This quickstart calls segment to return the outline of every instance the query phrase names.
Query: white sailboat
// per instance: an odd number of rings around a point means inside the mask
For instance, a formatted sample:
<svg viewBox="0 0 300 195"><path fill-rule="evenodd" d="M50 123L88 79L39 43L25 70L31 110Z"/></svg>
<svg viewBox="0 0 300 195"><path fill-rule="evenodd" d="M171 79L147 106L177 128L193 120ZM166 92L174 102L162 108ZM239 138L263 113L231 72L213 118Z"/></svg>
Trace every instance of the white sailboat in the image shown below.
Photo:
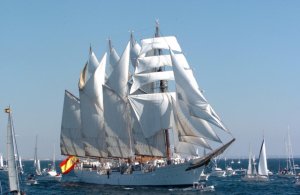
<svg viewBox="0 0 300 195"><path fill-rule="evenodd" d="M136 42L132 36L120 58L109 40L110 51L109 60L112 70L105 75L107 53L105 53L99 63L91 48L89 59L81 73L79 81L79 99L66 90L65 95L61 131L61 154L66 155L73 155L81 158L81 163L73 170L81 182L115 185L142 185L146 186L161 185L189 185L198 180L204 166L208 164L211 159L220 154L235 140L211 106L205 98L177 41L175 36L159 36L159 25L157 23L155 37L141 40L141 46ZM227 134L227 139L222 137L227 143L223 144L212 125ZM192 157L179 163L173 161L172 154ZM210 150L208 154L198 157L197 148L206 148ZM168 81L173 82L176 91L168 92ZM218 148L212 149L209 142L220 143ZM130 60L134 71L129 71Z"/></svg>
<svg viewBox="0 0 300 195"><path fill-rule="evenodd" d="M286 166L285 168L278 171L278 177L287 178L294 178L296 177L296 173L295 168L293 155L291 142L290 137L289 131L288 129L287 138L285 141L286 149L287 158L286 159Z"/></svg>
<svg viewBox="0 0 300 195"><path fill-rule="evenodd" d="M46 170L46 177L47 175L49 179L49 177L52 178L53 178L59 181L61 179L62 175L56 171L55 155L55 145L54 147L53 156L53 160L50 168Z"/></svg>
<svg viewBox="0 0 300 195"><path fill-rule="evenodd" d="M266 150L265 144L265 140L263 138L262 144L260 149L258 167L258 173L256 170L255 163L255 159L250 150L249 156L248 167L246 175L243 177L242 178L243 181L254 181L258 182L263 181L267 181L269 180L267 163Z"/></svg>
<svg viewBox="0 0 300 195"><path fill-rule="evenodd" d="M42 175L42 173L40 165L40 161L37 156L37 141L38 137L36 134L35 149L34 158L34 162L35 174L38 176Z"/></svg>
<svg viewBox="0 0 300 195"><path fill-rule="evenodd" d="M5 113L9 114L8 115L7 135L7 146L8 166L8 171L9 185L10 193L15 194L21 194L20 185L19 168L17 163L16 162L15 154L19 154L18 153L16 150L16 142L14 128L12 116L12 112L10 108L11 107L9 107L5 109Z"/></svg>

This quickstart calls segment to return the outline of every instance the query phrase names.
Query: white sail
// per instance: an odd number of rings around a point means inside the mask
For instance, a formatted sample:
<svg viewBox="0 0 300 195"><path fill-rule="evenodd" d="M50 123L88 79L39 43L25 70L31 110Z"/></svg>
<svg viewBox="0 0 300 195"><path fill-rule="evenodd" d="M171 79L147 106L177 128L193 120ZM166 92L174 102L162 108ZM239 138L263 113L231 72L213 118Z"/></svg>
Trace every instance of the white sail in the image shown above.
<svg viewBox="0 0 300 195"><path fill-rule="evenodd" d="M210 150L212 149L206 141L206 140L200 137L190 136L180 136L180 141L183 142L184 142L192 144L196 146L200 146L204 148L210 149Z"/></svg>
<svg viewBox="0 0 300 195"><path fill-rule="evenodd" d="M158 37L146 39L141 40L142 47L141 50L140 55L142 55L152 50L157 49L170 49L176 51L181 52L181 49L177 41L176 37L172 36L168 36L170 37Z"/></svg>
<svg viewBox="0 0 300 195"><path fill-rule="evenodd" d="M192 131L194 133L190 133L186 135L191 135L199 137L202 137L213 141L220 142L221 142L220 138L218 137L216 133L206 121L191 115L189 110L187 106L181 100L177 100L174 110L176 110L176 115L178 119L178 123L181 123L181 129L185 131L183 132L188 132Z"/></svg>
<svg viewBox="0 0 300 195"><path fill-rule="evenodd" d="M120 59L120 58L117 52L113 46L112 48L111 40L109 40L109 52L110 50L109 55L109 60L110 64L112 67L113 68L115 67Z"/></svg>
<svg viewBox="0 0 300 195"><path fill-rule="evenodd" d="M0 156L0 168L3 168L4 167L4 163L2 153Z"/></svg>
<svg viewBox="0 0 300 195"><path fill-rule="evenodd" d="M263 138L263 140L260 151L259 159L258 170L258 174L261 175L266 175L267 177L268 173L267 160L266 152L265 141Z"/></svg>
<svg viewBox="0 0 300 195"><path fill-rule="evenodd" d="M172 127L171 121L172 111L171 98L172 94L164 93L158 93L154 94L132 95L129 98L132 107L142 128L142 130L146 138L148 138L152 136L158 132L164 129L168 129ZM152 121L156 121L155 123Z"/></svg>
<svg viewBox="0 0 300 195"><path fill-rule="evenodd" d="M164 66L172 66L172 63L170 55L161 55L157 56L142 56L137 59L137 66L135 70L135 73L141 73L147 70ZM189 66L187 61L184 55L182 54L174 54L176 59L180 62L181 66L185 67L183 68L188 68Z"/></svg>
<svg viewBox="0 0 300 195"><path fill-rule="evenodd" d="M65 91L64 103L62 120L61 129L60 143L61 153L65 155L85 156L84 147L82 141L82 133L80 113L80 102L78 98L77 98L69 92Z"/></svg>
<svg viewBox="0 0 300 195"><path fill-rule="evenodd" d="M198 85L190 69L188 70L184 69L179 63L175 57L172 51L171 52L171 57L173 65L173 68L176 85L177 98L186 101L186 104L189 108L191 113L195 116L203 119L209 122L226 131L228 131L223 124L218 116L212 108L207 102L200 90Z"/></svg>
<svg viewBox="0 0 300 195"><path fill-rule="evenodd" d="M132 116L133 123L132 132L132 136L134 140L134 153L137 155L146 156L150 156L161 157L165 156L165 146L164 141L165 143L165 138L162 134L164 133L161 131L150 137L146 138L145 137L143 132L141 129L140 123L135 119L135 116Z"/></svg>
<svg viewBox="0 0 300 195"><path fill-rule="evenodd" d="M37 153L37 140L38 136L36 135L35 149L34 158L34 166L36 174L37 175L41 175L42 174L40 166L40 161L38 160Z"/></svg>
<svg viewBox="0 0 300 195"><path fill-rule="evenodd" d="M104 54L100 64L91 76L86 82L84 86L80 90L80 100L81 124L83 129L82 134L86 156L107 156L105 143L102 142L101 138L105 138L105 133L103 123L103 97L102 86L105 81L105 74L106 54Z"/></svg>
<svg viewBox="0 0 300 195"><path fill-rule="evenodd" d="M131 32L131 40L130 38L131 47L130 56L132 65L133 65L135 68L137 64L137 60L141 49L141 46L134 40L133 35Z"/></svg>
<svg viewBox="0 0 300 195"><path fill-rule="evenodd" d="M114 69L113 69L111 74L108 79L106 84L117 94L123 98L128 94L128 85L127 87L128 79L129 68L130 52L130 43L128 43L118 63Z"/></svg>
<svg viewBox="0 0 300 195"><path fill-rule="evenodd" d="M249 154L248 163L247 175L251 175L252 173L252 154L250 150Z"/></svg>
<svg viewBox="0 0 300 195"><path fill-rule="evenodd" d="M186 142L178 142L176 148L176 153L185 154L187 155L198 156L197 151L194 145Z"/></svg>
<svg viewBox="0 0 300 195"><path fill-rule="evenodd" d="M108 64L109 64L108 68L106 68L106 72L107 78L109 78L111 74L111 73L116 66L120 58L117 52L113 46L112 47L112 42L109 38L108 42L109 46L109 50L108 59L109 60Z"/></svg>
<svg viewBox="0 0 300 195"><path fill-rule="evenodd" d="M15 134L14 129L11 113L11 111L9 107L8 110L6 108L8 115L7 135L7 148L8 168L8 172L9 184L10 192L18 192L16 193L20 194L20 188L18 171L18 167L16 163L15 156L16 153L17 155L17 151L15 151L15 145L14 132Z"/></svg>
<svg viewBox="0 0 300 195"><path fill-rule="evenodd" d="M91 49L90 47L90 53L88 63L87 69L89 74L92 75L95 71L99 65L99 63L96 56L92 50ZM87 79L88 81L88 78Z"/></svg>
<svg viewBox="0 0 300 195"><path fill-rule="evenodd" d="M165 80L174 80L174 76L172 71L165 71L163 72L155 72L147 73L135 74L133 78L133 84L130 90L130 94L134 93L137 90L141 87L145 85L156 81Z"/></svg>
<svg viewBox="0 0 300 195"><path fill-rule="evenodd" d="M111 157L119 157L126 158L132 156L131 152L129 132L131 127L130 119L128 117L128 105L120 96L115 93L115 91L106 86L103 86L104 109L105 133L106 131L105 138L106 142L102 141L105 139L98 140L105 144L107 148L108 155Z"/></svg>

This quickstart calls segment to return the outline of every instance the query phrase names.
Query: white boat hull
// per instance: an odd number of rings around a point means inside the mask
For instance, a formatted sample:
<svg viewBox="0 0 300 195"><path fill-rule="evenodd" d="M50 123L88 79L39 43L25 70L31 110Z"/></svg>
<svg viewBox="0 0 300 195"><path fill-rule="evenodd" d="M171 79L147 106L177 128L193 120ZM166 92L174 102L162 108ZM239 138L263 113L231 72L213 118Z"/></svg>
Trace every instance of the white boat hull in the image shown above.
<svg viewBox="0 0 300 195"><path fill-rule="evenodd" d="M260 175L246 175L243 177L242 178L243 181L258 182L264 182L269 181L269 177L268 176Z"/></svg>
<svg viewBox="0 0 300 195"><path fill-rule="evenodd" d="M73 170L81 182L87 183L100 184L113 185L136 186L171 186L188 185L192 185L193 182L198 180L203 167L200 167L196 169L185 171L189 166L189 163L182 163L184 164L170 165L162 167L157 167L155 171L145 173L141 171L135 171L131 174L120 174L120 172L113 172L108 175L104 174L99 174L96 170L88 169L83 169L77 168Z"/></svg>

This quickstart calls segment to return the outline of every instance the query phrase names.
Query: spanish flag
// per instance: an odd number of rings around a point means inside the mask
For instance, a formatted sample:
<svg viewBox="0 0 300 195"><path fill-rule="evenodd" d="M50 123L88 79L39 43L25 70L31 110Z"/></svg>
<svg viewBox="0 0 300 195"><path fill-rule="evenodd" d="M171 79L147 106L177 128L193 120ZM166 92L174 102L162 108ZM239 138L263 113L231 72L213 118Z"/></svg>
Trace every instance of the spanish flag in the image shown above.
<svg viewBox="0 0 300 195"><path fill-rule="evenodd" d="M79 160L74 156L69 156L69 157L60 163L60 166L62 174L66 174L70 172L70 171L74 169L74 167Z"/></svg>

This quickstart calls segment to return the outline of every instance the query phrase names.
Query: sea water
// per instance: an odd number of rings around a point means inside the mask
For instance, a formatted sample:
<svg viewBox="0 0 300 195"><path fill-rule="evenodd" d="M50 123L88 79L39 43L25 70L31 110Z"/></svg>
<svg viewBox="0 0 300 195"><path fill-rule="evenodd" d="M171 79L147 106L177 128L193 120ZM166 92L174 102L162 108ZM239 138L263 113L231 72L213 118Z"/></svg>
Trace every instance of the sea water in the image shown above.
<svg viewBox="0 0 300 195"><path fill-rule="evenodd" d="M74 194L78 195L83 194L109 194L113 195L118 194L185 194L225 194L275 194L300 194L300 186L296 186L294 183L295 179L278 178L276 175L280 166L282 169L286 164L285 159L268 159L268 164L269 170L275 174L270 177L270 181L257 183L255 182L243 182L240 175L231 176L219 178L215 177L209 177L207 184L215 186L215 192L204 192L186 191L184 187L141 187L119 186L115 186L99 185L80 183L72 172L66 175L63 175L62 181L38 181L38 184L34 185L26 185L25 180L26 176L34 171L33 166L33 161L23 161L25 172L22 177L21 188L28 194L39 194L43 195L52 194L57 194L70 195ZM0 171L1 190L4 195L8 190L8 180L6 171ZM226 164L231 165L233 169L247 168L248 163L248 159L242 159L241 163L237 163L237 159L234 159L234 163L231 163L231 159L227 159ZM49 161L41 161L41 167L44 168L48 167L51 162ZM217 165L224 169L225 167L225 160L220 160ZM295 164L300 165L300 159L295 159ZM57 170L59 170L59 161L56 162Z"/></svg>

